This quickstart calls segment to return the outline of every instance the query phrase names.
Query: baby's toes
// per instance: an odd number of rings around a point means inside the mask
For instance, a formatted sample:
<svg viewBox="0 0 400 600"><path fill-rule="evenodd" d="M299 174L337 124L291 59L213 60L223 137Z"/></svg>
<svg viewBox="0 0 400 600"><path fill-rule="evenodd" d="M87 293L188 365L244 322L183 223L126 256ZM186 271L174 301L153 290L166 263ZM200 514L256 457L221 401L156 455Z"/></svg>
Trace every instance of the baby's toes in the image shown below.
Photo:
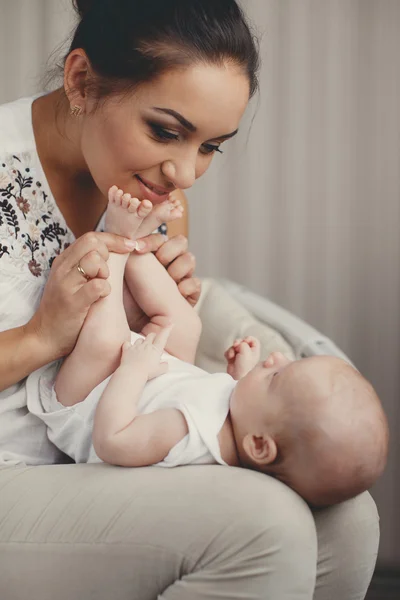
<svg viewBox="0 0 400 600"><path fill-rule="evenodd" d="M159 215L161 222L168 222L176 219L181 217L184 211L183 207L179 200L175 202L166 201L162 211L160 209L160 215Z"/></svg>
<svg viewBox="0 0 400 600"><path fill-rule="evenodd" d="M128 193L124 193L121 199L121 205L123 209L128 209L131 199L131 195Z"/></svg>
<svg viewBox="0 0 400 600"><path fill-rule="evenodd" d="M156 205L152 208L151 213L149 210L148 217L146 221L146 225L151 225L154 229L162 223L167 222L170 218L171 208L168 200Z"/></svg>
<svg viewBox="0 0 400 600"><path fill-rule="evenodd" d="M122 200L122 198L124 194L123 190L119 189L115 192L114 198L115 196L115 203L117 206L121 206Z"/></svg>
<svg viewBox="0 0 400 600"><path fill-rule="evenodd" d="M139 203L137 210L138 214L138 216L142 219L146 218L149 215L153 208L153 207L152 203L148 200L146 199Z"/></svg>
<svg viewBox="0 0 400 600"><path fill-rule="evenodd" d="M184 209L182 205L172 209L169 216L169 220L172 220L176 219L181 218L184 212Z"/></svg>
<svg viewBox="0 0 400 600"><path fill-rule="evenodd" d="M173 209L174 208L182 208L183 211L183 207L181 201L178 199L169 198L171 199L167 200Z"/></svg>
<svg viewBox="0 0 400 600"><path fill-rule="evenodd" d="M129 202L127 209L129 213L135 213L137 210L140 204L140 201L136 198L134 198L130 197Z"/></svg>
<svg viewBox="0 0 400 600"><path fill-rule="evenodd" d="M118 191L118 187L114 185L114 186L111 187L108 192L108 199L110 203L115 203L115 198L116 194Z"/></svg>

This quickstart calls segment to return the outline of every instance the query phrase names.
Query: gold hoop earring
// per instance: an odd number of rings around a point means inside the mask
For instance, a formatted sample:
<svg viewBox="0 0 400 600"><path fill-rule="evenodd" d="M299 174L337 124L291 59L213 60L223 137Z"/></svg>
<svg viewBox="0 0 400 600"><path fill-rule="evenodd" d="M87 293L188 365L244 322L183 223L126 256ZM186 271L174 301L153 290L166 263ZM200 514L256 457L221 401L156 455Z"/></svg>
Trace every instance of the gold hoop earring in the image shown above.
<svg viewBox="0 0 400 600"><path fill-rule="evenodd" d="M70 114L73 116L79 116L81 115L83 111L82 107L78 105L74 105L71 109Z"/></svg>

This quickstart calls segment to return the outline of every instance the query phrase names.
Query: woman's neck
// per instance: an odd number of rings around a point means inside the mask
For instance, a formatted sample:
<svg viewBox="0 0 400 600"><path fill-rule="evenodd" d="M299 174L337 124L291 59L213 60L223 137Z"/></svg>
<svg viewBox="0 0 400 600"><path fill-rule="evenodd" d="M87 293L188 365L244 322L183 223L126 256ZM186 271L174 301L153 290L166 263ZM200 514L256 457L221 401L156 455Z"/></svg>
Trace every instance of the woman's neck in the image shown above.
<svg viewBox="0 0 400 600"><path fill-rule="evenodd" d="M37 147L40 154L40 158L51 168L71 179L90 175L89 171L80 148L80 135L79 120L71 115L68 100L62 88L38 98L33 102L32 113L33 128Z"/></svg>
<svg viewBox="0 0 400 600"><path fill-rule="evenodd" d="M53 196L68 225L76 237L95 228L106 206L106 200L98 189L86 164L80 145L80 132L79 119L70 115L69 103L63 90L59 89L35 100L32 107L32 122L38 156Z"/></svg>

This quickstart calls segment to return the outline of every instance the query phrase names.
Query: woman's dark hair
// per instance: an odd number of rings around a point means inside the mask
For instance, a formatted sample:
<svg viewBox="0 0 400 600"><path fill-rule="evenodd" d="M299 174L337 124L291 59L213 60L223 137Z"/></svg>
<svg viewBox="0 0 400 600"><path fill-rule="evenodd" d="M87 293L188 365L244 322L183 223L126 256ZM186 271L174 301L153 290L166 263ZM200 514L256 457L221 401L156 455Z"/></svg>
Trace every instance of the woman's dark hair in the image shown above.
<svg viewBox="0 0 400 600"><path fill-rule="evenodd" d="M235 0L73 0L74 6L80 17L68 54L74 49L82 48L89 58L95 77L89 84L94 95L99 99L116 92L130 89L138 84L149 81L171 68L183 67L200 62L219 65L228 62L241 68L248 78L252 97L258 88L257 72L259 65L259 58L257 42L246 21L242 11Z"/></svg>

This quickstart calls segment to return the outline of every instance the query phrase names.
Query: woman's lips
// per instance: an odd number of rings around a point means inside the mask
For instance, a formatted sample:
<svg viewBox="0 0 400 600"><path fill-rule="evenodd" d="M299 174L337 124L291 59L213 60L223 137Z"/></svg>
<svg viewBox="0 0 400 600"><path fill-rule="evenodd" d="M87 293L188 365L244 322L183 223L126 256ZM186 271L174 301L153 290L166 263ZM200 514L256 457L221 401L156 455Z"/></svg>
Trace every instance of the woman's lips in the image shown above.
<svg viewBox="0 0 400 600"><path fill-rule="evenodd" d="M167 199L169 195L173 190L169 191L165 190L165 188L161 188L157 186L153 186L150 182L143 180L140 176L136 175L138 181L145 199L148 199L154 203L159 203Z"/></svg>

